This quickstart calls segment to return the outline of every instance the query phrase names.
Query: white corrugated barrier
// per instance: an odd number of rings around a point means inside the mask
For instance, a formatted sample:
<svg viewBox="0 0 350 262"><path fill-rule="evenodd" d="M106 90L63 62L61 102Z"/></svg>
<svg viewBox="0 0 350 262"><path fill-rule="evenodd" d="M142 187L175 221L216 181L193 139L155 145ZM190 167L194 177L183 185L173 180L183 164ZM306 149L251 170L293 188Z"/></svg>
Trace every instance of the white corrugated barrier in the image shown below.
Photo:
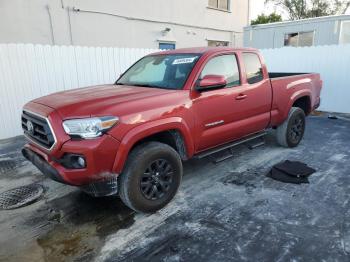
<svg viewBox="0 0 350 262"><path fill-rule="evenodd" d="M147 54L159 50L145 49L115 48L85 47L73 46L57 46L22 44L0 44L0 139L4 139L22 134L20 117L22 106L27 102L35 98L59 91L85 86L109 83L113 83L123 71L127 69L130 65L143 56Z"/></svg>
<svg viewBox="0 0 350 262"><path fill-rule="evenodd" d="M99 47L55 46L24 44L0 44L0 140L22 134L20 123L21 108L27 102L35 98L55 92L68 89L98 84L113 83L120 74L138 59L146 54L156 51L151 49L107 48ZM326 46L295 48L286 48L262 50L269 70L273 72L319 72L324 82L324 88L322 92L322 101L321 110L335 112L350 113L350 45L338 45L334 46Z"/></svg>
<svg viewBox="0 0 350 262"><path fill-rule="evenodd" d="M316 72L321 74L321 77L324 82L323 89L321 95L321 105L319 110L332 112L345 113L350 113L350 45L334 45L330 46L324 46L306 47L298 48L288 47L277 49L269 49L261 50L269 71L274 72Z"/></svg>

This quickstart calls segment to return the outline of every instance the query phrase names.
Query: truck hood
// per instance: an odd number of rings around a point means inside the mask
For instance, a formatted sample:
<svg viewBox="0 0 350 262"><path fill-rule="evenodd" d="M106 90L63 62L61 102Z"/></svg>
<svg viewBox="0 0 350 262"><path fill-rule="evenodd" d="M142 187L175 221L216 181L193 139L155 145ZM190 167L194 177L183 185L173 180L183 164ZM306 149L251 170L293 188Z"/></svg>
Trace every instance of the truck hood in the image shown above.
<svg viewBox="0 0 350 262"><path fill-rule="evenodd" d="M96 116L102 115L113 111L117 105L127 102L144 99L148 97L155 97L174 92L174 90L168 90L156 88L110 85L102 85L98 86L94 86L66 91L56 93L33 100L33 102L53 108L59 112L63 119Z"/></svg>

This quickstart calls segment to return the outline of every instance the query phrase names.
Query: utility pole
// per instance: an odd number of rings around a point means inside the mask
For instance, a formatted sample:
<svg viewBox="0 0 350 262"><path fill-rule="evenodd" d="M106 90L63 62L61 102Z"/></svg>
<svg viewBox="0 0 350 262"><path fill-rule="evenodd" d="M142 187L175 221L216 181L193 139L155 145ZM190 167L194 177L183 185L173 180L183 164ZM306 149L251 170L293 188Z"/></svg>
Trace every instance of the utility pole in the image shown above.
<svg viewBox="0 0 350 262"><path fill-rule="evenodd" d="M247 25L250 25L250 1L252 0L246 0L248 1L248 5L247 20Z"/></svg>

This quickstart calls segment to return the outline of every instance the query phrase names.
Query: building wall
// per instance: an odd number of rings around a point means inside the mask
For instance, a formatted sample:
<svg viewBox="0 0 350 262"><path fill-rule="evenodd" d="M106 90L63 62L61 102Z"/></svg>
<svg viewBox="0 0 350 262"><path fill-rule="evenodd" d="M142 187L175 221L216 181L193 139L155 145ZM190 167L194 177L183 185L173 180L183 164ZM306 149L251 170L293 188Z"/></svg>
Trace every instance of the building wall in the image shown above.
<svg viewBox="0 0 350 262"><path fill-rule="evenodd" d="M214 40L229 41L232 46L243 46L243 27L247 25L248 17L248 1L231 0L229 12L222 11L208 8L208 0L99 0L0 0L0 43L30 43L64 45L137 47L148 48L158 48L159 40L167 42L176 41L176 47L207 46L207 40ZM166 34L161 33L166 28L171 28L170 32Z"/></svg>
<svg viewBox="0 0 350 262"><path fill-rule="evenodd" d="M300 32L314 31L314 46L323 45L330 45L339 44L340 30L342 21L350 21L350 15L346 15L342 16L327 17L312 19L308 19L297 21L277 23L263 25L244 27L244 46L249 47L253 47L262 49L271 48L279 48L284 46L284 40L285 34Z"/></svg>

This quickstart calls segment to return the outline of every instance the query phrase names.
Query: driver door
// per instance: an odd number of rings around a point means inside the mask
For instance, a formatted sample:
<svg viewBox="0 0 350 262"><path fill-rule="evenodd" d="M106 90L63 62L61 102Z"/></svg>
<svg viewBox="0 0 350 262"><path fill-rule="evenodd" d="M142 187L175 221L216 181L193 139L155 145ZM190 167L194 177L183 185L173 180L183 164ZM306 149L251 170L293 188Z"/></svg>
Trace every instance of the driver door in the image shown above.
<svg viewBox="0 0 350 262"><path fill-rule="evenodd" d="M196 133L196 151L198 152L227 142L237 138L232 125L237 120L238 115L236 110L239 105L234 103L237 95L237 88L241 85L240 76L236 55L232 53L216 56L210 59L203 68L200 77L201 78L207 75L220 75L225 76L227 83L226 87L218 89L203 91L194 91L193 108L196 115L195 120L197 132Z"/></svg>

